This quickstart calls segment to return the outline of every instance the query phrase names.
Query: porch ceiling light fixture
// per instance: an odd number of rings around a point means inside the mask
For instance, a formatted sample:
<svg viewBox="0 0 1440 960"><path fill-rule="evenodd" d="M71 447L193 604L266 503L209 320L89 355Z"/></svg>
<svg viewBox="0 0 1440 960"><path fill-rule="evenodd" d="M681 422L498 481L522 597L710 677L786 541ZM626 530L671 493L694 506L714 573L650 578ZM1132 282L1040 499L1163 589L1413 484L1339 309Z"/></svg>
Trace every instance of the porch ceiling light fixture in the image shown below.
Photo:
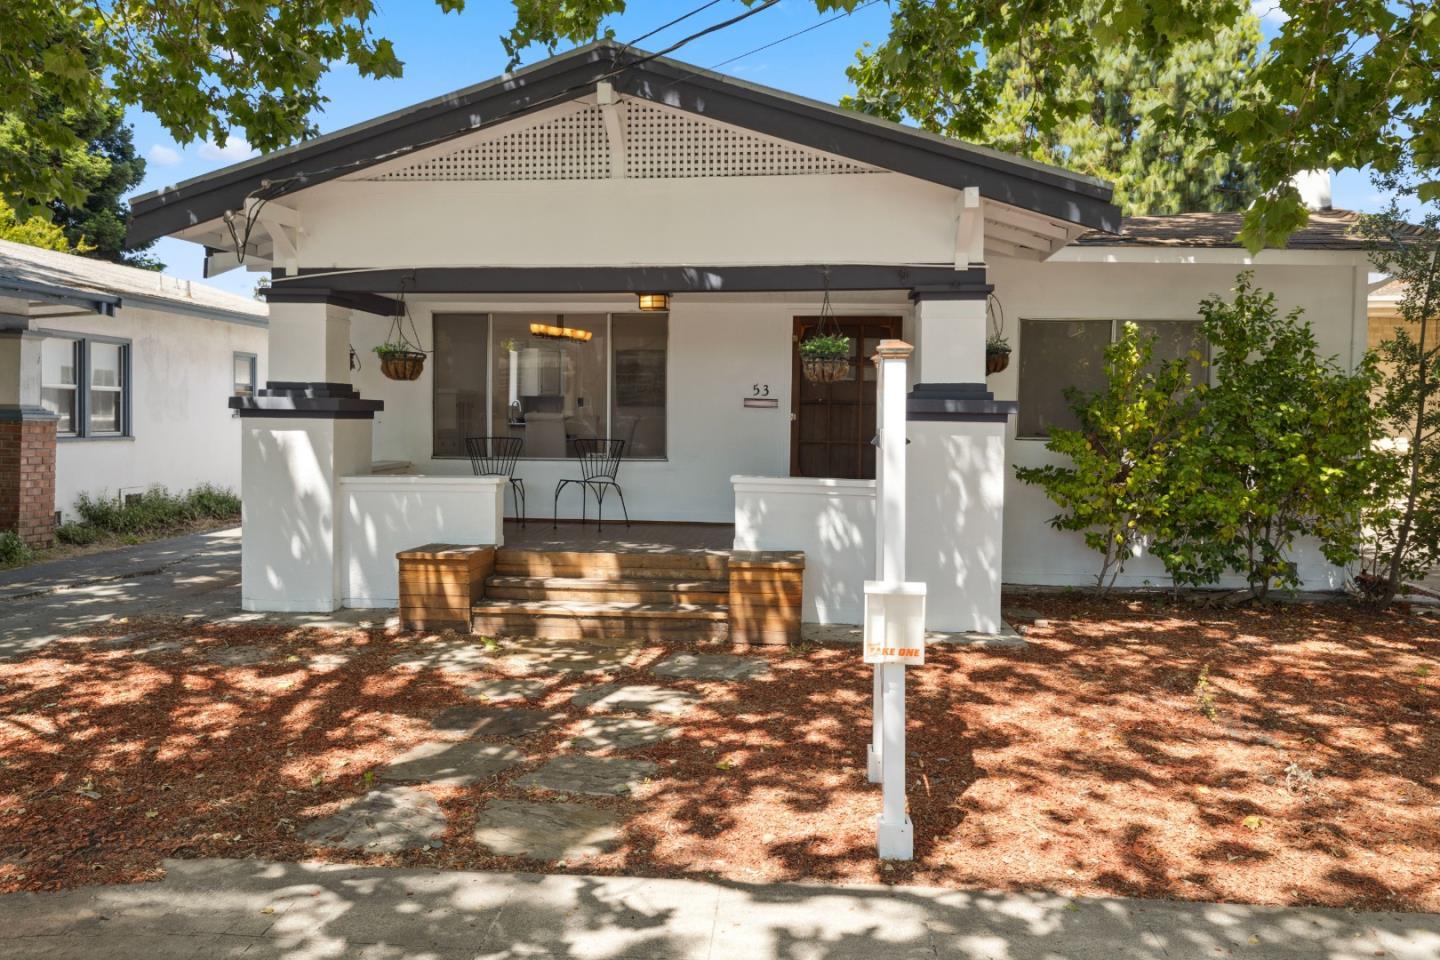
<svg viewBox="0 0 1440 960"><path fill-rule="evenodd" d="M666 312L669 308L669 293L638 293L638 309L643 312Z"/></svg>
<svg viewBox="0 0 1440 960"><path fill-rule="evenodd" d="M570 340L583 343L592 340L593 332L589 330L538 323L531 323L529 329L531 335L545 339Z"/></svg>

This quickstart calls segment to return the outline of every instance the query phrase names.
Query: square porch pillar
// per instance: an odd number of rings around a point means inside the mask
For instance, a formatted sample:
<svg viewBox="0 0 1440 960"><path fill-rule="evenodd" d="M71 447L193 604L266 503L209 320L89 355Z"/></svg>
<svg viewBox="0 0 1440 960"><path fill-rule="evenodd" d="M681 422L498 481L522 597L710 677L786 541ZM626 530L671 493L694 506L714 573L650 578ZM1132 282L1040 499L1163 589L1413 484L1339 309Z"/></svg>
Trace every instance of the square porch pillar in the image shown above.
<svg viewBox="0 0 1440 960"><path fill-rule="evenodd" d="M1017 407L1013 402L996 401L985 385L986 286L969 291L914 292L919 377L907 399L909 449L908 470L907 566L909 579L928 583L927 626L931 630L993 632L1001 627L1001 569L1007 420Z"/></svg>
<svg viewBox="0 0 1440 960"><path fill-rule="evenodd" d="M252 397L233 397L229 403L242 417L242 608L249 611L330 612L343 605L345 582L339 479L371 472L373 416L384 403L360 398L350 381L349 352L350 309L330 302L271 303L269 353L270 381Z"/></svg>
<svg viewBox="0 0 1440 960"><path fill-rule="evenodd" d="M56 445L57 416L41 406L42 336L29 328L27 317L0 315L0 531L15 531L26 544L33 547L51 546L54 536Z"/></svg>

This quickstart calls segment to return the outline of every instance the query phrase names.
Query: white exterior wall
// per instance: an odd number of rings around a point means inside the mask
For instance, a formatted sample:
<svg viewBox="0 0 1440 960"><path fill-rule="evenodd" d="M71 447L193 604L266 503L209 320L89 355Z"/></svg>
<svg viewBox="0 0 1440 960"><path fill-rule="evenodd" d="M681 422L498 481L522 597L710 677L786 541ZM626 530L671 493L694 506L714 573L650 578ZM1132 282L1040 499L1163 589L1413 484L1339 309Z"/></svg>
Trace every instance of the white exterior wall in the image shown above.
<svg viewBox="0 0 1440 960"><path fill-rule="evenodd" d="M998 399L1017 400L1022 351L1021 318L1155 320L1196 318L1199 300L1212 293L1227 295L1245 264L1202 262L1224 255L1233 259L1235 251L1161 251L1157 257L1189 256L1192 262L1132 263L995 261L988 272L1006 317L1006 334L1014 350L1008 369L987 378ZM1078 534L1053 530L1046 522L1057 510L1041 489L1015 480L1013 466L1037 466L1061 461L1046 450L1044 440L1017 439L1015 419L1007 426L1003 577L1008 584L1092 585L1099 563ZM1291 254L1263 254L1254 269L1257 286L1275 293L1282 313L1301 306L1314 328L1322 354L1336 356L1347 367L1363 354L1365 339L1364 288L1368 273L1361 255L1321 253ZM1327 562L1313 544L1303 544L1295 557L1307 589L1334 589L1343 585L1342 573ZM1168 585L1169 581L1160 562L1144 555L1129 562L1118 583L1123 586ZM1096 252L1070 250L1061 256L1096 256ZM1125 251L1128 256L1144 256L1144 251ZM1267 263L1266 257L1292 262Z"/></svg>
<svg viewBox="0 0 1440 960"><path fill-rule="evenodd" d="M391 608L399 605L397 552L430 543L503 545L502 508L505 481L497 477L352 476L340 479L343 606L361 608Z"/></svg>
<svg viewBox="0 0 1440 960"><path fill-rule="evenodd" d="M127 339L131 346L131 409L133 438L58 440L56 460L56 507L68 516L79 493L116 495L160 484L175 492L208 483L239 492L241 477L240 452L241 424L226 405L233 389L233 353L256 354L259 382L266 380L267 328L149 307L121 306L115 316L36 320L35 325L40 330Z"/></svg>
<svg viewBox="0 0 1440 960"><path fill-rule="evenodd" d="M802 620L824 623L860 623L864 605L864 582L875 577L875 480L738 476L732 478L734 493L735 550L804 550L806 558Z"/></svg>
<svg viewBox="0 0 1440 960"><path fill-rule="evenodd" d="M318 186L295 198L306 230L300 265L313 268L338 267L646 265L692 264L702 266L760 264L953 263L956 241L955 190L897 174L877 173L830 176L736 177L708 179L543 181L397 182L336 181Z"/></svg>
<svg viewBox="0 0 1440 960"><path fill-rule="evenodd" d="M732 523L735 505L730 479L734 474L787 477L790 471L791 394L793 317L818 313L819 298L799 297L790 300L681 295L672 298L669 325L667 388L667 457L664 461L626 460L618 475L632 519ZM466 458L432 458L433 384L431 364L417 382L385 380L371 348L385 340L389 320L356 312L352 321L352 341L363 362L353 381L363 397L385 400L385 409L375 418L375 459L410 461L416 474L471 475ZM634 298L619 300L565 303L469 301L447 305L412 303L412 312L425 347L433 344L431 312L634 312ZM550 518L556 481L579 476L573 460L521 460L515 474L526 483L529 518ZM911 306L896 293L883 302L836 301L837 314L900 316L907 326ZM756 383L769 386L776 408L747 408L742 405ZM560 503L560 517L580 517L580 494L572 485ZM620 518L619 502L606 498L606 517Z"/></svg>

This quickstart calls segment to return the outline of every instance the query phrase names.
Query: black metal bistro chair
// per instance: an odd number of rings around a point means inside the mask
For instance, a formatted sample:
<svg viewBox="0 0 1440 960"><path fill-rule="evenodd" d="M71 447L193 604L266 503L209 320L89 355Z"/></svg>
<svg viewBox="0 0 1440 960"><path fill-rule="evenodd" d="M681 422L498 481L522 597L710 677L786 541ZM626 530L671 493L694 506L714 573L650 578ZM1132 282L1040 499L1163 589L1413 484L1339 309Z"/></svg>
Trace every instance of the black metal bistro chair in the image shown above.
<svg viewBox="0 0 1440 960"><path fill-rule="evenodd" d="M504 477L508 479L519 520L524 527L526 521L525 488L522 479L514 476L515 467L524 445L524 438L504 436L466 437L465 446L475 475Z"/></svg>
<svg viewBox="0 0 1440 960"><path fill-rule="evenodd" d="M558 528L558 498L568 484L577 484L582 486L582 523L587 520L588 493L593 490L597 498L597 528L603 532L603 501L608 490L613 488L620 499L627 529L630 524L622 490L617 481L617 475L622 461L625 444L623 440L603 438L577 438L572 441L582 475L580 479L562 479L557 483L554 500L554 526Z"/></svg>

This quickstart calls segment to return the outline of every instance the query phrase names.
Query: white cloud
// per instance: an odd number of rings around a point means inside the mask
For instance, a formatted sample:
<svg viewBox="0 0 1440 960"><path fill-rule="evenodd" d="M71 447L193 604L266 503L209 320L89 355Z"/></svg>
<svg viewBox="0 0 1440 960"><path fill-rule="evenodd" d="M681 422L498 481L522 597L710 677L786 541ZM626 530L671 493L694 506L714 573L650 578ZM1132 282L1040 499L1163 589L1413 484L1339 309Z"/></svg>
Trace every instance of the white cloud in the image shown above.
<svg viewBox="0 0 1440 960"><path fill-rule="evenodd" d="M244 160L256 155L258 151L254 150L244 138L237 136L229 136L224 147L219 146L211 140L206 141L199 147L199 154L203 159L230 162L236 162Z"/></svg>
<svg viewBox="0 0 1440 960"><path fill-rule="evenodd" d="M148 160L155 165L165 167L177 165L183 159L178 151L170 147L158 143L151 146L147 153Z"/></svg>
<svg viewBox="0 0 1440 960"><path fill-rule="evenodd" d="M1273 27L1277 27L1288 21L1290 15L1282 9L1278 0L1251 0L1251 12L1264 23Z"/></svg>

